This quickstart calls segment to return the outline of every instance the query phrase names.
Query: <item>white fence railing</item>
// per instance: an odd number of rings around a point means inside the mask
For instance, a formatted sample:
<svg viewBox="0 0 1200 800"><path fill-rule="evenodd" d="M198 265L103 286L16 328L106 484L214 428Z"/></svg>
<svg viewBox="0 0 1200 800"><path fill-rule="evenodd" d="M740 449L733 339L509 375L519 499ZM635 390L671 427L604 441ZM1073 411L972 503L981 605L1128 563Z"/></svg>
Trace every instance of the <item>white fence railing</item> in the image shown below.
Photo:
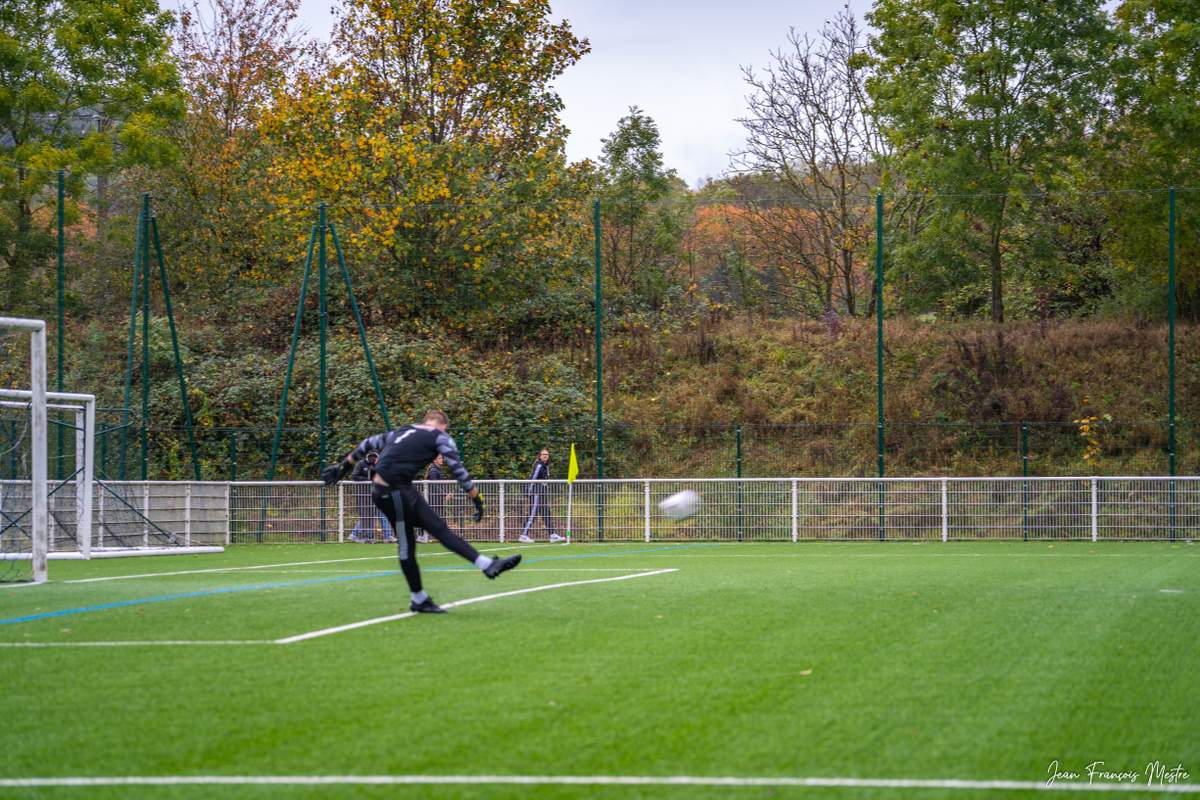
<svg viewBox="0 0 1200 800"><path fill-rule="evenodd" d="M537 541L569 530L574 541L658 541L681 540L738 541L883 540L1163 540L1200 538L1200 476L1168 478L926 478L577 480L569 489L565 481L478 481L486 503L486 517L478 524L471 521L471 504L453 482L419 483L427 498L454 529L473 541L512 542L526 530L534 495L547 512L534 514L528 531ZM181 545L347 541L353 538L385 538L385 528L371 503L368 483L343 483L329 489L316 482L108 482L94 491L94 546L165 544L164 535ZM657 506L662 497L687 488L701 495L699 514L677 524L662 516ZM53 537L51 550L71 549L70 511L75 490L69 484L51 496L60 535ZM24 492L9 484L0 525L19 517Z"/></svg>

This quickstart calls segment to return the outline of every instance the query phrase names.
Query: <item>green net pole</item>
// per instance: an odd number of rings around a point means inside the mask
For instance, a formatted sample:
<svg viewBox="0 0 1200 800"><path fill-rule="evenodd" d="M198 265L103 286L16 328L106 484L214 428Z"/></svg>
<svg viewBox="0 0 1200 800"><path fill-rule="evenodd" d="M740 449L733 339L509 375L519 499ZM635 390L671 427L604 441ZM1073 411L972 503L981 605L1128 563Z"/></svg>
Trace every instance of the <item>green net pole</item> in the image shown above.
<svg viewBox="0 0 1200 800"><path fill-rule="evenodd" d="M327 347L328 325L327 288L326 205L322 202L319 208L319 332L319 443L318 466L324 468L326 459L328 416L327 401Z"/></svg>
<svg viewBox="0 0 1200 800"><path fill-rule="evenodd" d="M149 369L150 359L149 343L150 289L149 243L149 213L150 197L149 193L143 193L142 225L145 229L141 238L142 250L142 361L141 384L142 394L141 423L140 474L142 482L148 480L148 465L149 445L148 436L150 381Z"/></svg>
<svg viewBox="0 0 1200 800"><path fill-rule="evenodd" d="M1169 193L1168 306L1168 371L1169 375L1168 392L1168 448L1169 474L1173 479L1176 474L1176 374L1175 352L1176 298L1176 234L1177 216L1176 189L1172 187ZM1176 537L1176 483L1171 479L1170 486L1170 536L1173 541Z"/></svg>
<svg viewBox="0 0 1200 800"><path fill-rule="evenodd" d="M1029 470L1029 452L1028 443L1029 425L1022 422L1020 431L1022 471L1023 480L1022 485L1023 540L1028 541L1029 484L1028 480Z"/></svg>
<svg viewBox="0 0 1200 800"><path fill-rule="evenodd" d="M365 327L353 289L351 279L337 233L335 224L329 223L329 229L335 253L355 320L382 418L386 429L390 430L392 426L385 399L371 353L366 334Z"/></svg>
<svg viewBox="0 0 1200 800"><path fill-rule="evenodd" d="M292 333L288 360L277 419L277 424L273 439L267 477L268 482L274 479L287 407L287 403L293 372L312 262L314 248L318 229L315 225L311 230L298 304Z"/></svg>
<svg viewBox="0 0 1200 800"><path fill-rule="evenodd" d="M108 430L101 430L96 433L99 444L99 458L95 468L95 475L100 478L108 478L107 465L108 441Z"/></svg>
<svg viewBox="0 0 1200 800"><path fill-rule="evenodd" d="M327 226L326 204L322 202L319 209L320 238L319 243L319 424L318 469L324 468L326 462L328 423L327 382L328 301L327 296ZM321 517L320 540L325 541L326 521L326 493L321 491Z"/></svg>
<svg viewBox="0 0 1200 800"><path fill-rule="evenodd" d="M237 460L238 451L237 436L237 430L230 431L229 446L230 467L229 480L232 482L237 480L238 469Z"/></svg>
<svg viewBox="0 0 1200 800"><path fill-rule="evenodd" d="M597 460L597 477L602 480L605 476L604 463L603 382L602 347L602 325L601 252L601 202L597 200L593 203L594 261L595 369ZM604 537L604 485L600 484L598 493L597 514L597 538L602 541Z"/></svg>
<svg viewBox="0 0 1200 800"><path fill-rule="evenodd" d="M127 357L123 396L122 421L120 440L120 456L119 479L126 480L129 416L132 388L134 348L139 301L139 292L142 264L141 260L143 229L143 218L139 216L135 240L135 255L131 288L130 321L127 345Z"/></svg>
<svg viewBox="0 0 1200 800"><path fill-rule="evenodd" d="M57 378L56 383L58 392L64 392L64 357L65 255L64 218L65 186L65 170L59 170L57 174L57 343L56 347L57 365ZM56 478L62 480L64 476L63 470L65 441L65 429L60 424L57 434Z"/></svg>
<svg viewBox="0 0 1200 800"><path fill-rule="evenodd" d="M737 508L738 530L738 541L742 541L744 537L744 489L741 480L743 476L743 452L742 445L743 441L741 425L735 427L736 476L738 480L737 487Z"/></svg>
<svg viewBox="0 0 1200 800"><path fill-rule="evenodd" d="M883 193L876 193L876 301L877 332L876 350L877 372L877 470L880 478L885 477L884 449L885 445L884 412L884 395L883 294L884 235L883 230ZM886 537L885 524L885 484L880 480L878 487L878 519L879 537L882 541Z"/></svg>
<svg viewBox="0 0 1200 800"><path fill-rule="evenodd" d="M201 469L187 389L186 381L173 312L169 282L155 215L151 215L150 220L151 235L158 265L161 287L163 292L165 309L168 321L172 344L177 378L192 464L194 481L202 480Z"/></svg>

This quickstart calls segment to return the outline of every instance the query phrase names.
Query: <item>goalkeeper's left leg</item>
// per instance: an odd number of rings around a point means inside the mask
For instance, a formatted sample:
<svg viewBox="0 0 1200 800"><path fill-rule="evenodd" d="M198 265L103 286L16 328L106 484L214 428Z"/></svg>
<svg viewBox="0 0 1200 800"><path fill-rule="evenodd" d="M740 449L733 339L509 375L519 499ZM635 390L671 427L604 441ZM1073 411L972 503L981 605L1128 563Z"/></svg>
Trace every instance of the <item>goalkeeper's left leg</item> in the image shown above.
<svg viewBox="0 0 1200 800"><path fill-rule="evenodd" d="M401 488L407 506L412 512L411 520L413 525L421 528L430 534L449 550L474 563L481 557L479 553L472 545L452 531L446 523L429 505L420 492L410 485L405 485Z"/></svg>
<svg viewBox="0 0 1200 800"><path fill-rule="evenodd" d="M410 485L406 485L402 487L406 505L406 511L412 511L411 522L422 528L433 536L448 549L458 554L475 565L490 579L520 563L521 558L519 554L495 559L481 554L467 541L453 532L441 517L433 511L420 492Z"/></svg>

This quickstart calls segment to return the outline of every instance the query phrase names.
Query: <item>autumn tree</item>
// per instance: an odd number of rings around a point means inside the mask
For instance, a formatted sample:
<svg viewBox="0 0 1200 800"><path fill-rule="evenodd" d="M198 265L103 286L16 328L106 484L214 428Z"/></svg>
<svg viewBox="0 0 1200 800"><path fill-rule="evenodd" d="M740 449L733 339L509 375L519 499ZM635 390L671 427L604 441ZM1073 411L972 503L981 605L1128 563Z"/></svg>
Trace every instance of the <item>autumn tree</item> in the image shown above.
<svg viewBox="0 0 1200 800"><path fill-rule="evenodd" d="M568 168L564 153L565 130L559 118L562 104L551 83L589 49L565 23L551 23L549 0L355 0L347 5L333 35L334 57L299 72L296 83L273 107L266 129L276 152L271 163L273 218L292 232L299 249L320 201L327 201L353 259L373 266L355 276L367 296L397 313L455 320L458 312L500 313L543 293L548 285L573 273L574 239L586 233L586 168Z"/></svg>
<svg viewBox="0 0 1200 800"><path fill-rule="evenodd" d="M603 185L599 194L603 211L603 265L619 289L638 294L657 306L662 301L668 270L675 262L678 243L683 235L687 210L681 204L686 188L674 172L664 166L661 151L661 139L656 122L635 105L618 122L615 131L604 139L600 167Z"/></svg>
<svg viewBox="0 0 1200 800"><path fill-rule="evenodd" d="M1114 65L1113 118L1093 156L1092 165L1101 187L1118 186L1127 191L1101 197L1112 229L1107 243L1117 268L1120 298L1126 306L1160 315L1165 304L1167 213L1167 187L1194 187L1200 184L1200 162L1194 157L1200 144L1200 6L1180 0L1124 0L1114 12L1119 41ZM1194 225L1182 224L1178 230L1180 311L1195 317L1200 315L1200 271L1196 268L1200 247L1200 237ZM1198 200L1194 192L1179 192L1180 219L1193 219Z"/></svg>
<svg viewBox="0 0 1200 800"><path fill-rule="evenodd" d="M173 137L182 155L178 162L156 177L155 192L180 289L208 295L209 300L223 299L239 285L253 286L256 278L270 271L272 261L270 231L259 224L268 215L268 170L272 152L261 131L262 116L299 66L316 55L313 45L295 25L299 0L207 0L186 6L180 15L173 44L188 102L186 114L172 126Z"/></svg>
<svg viewBox="0 0 1200 800"><path fill-rule="evenodd" d="M744 79L750 91L747 115L738 120L746 131L746 145L733 156L733 168L747 179L733 185L743 188L743 201L755 219L759 245L795 272L795 290L806 296L802 305L817 305L817 313L835 308L852 316L859 313L859 297L864 285L863 264L868 255L873 207L871 198L879 182L878 156L885 148L866 91L865 37L854 14L843 7L815 38L790 31L787 48L772 52L769 64L760 71L744 67ZM765 204L758 190L764 180L774 184Z"/></svg>
<svg viewBox="0 0 1200 800"><path fill-rule="evenodd" d="M697 208L682 243L683 257L689 268L690 279L715 300L740 306L748 313L806 314L817 315L828 308L831 286L828 273L810 270L812 261L799 255L813 252L819 247L817 218L812 211L786 204L768 207L760 193L753 207L740 202L706 202ZM738 199L754 192L743 184L737 192ZM726 183L736 185L747 180L743 175Z"/></svg>
<svg viewBox="0 0 1200 800"><path fill-rule="evenodd" d="M166 130L168 122L179 115L182 105L176 74L167 49L171 17L151 0L8 0L0 5L0 285L0 305L15 313L27 308L38 291L34 278L53 250L49 208L54 201L51 190L57 169L71 170L67 190L74 199L84 191L86 175L141 164L163 164L176 156Z"/></svg>
<svg viewBox="0 0 1200 800"><path fill-rule="evenodd" d="M1097 125L1107 81L1107 53L1112 37L1100 0L970 0L949 3L938 0L879 0L867 18L878 32L870 39L874 57L868 87L890 142L897 148L897 164L910 183L938 196L938 214L921 226L909 252L915 257L900 267L913 270L954 268L942 285L950 289L981 274L988 287L989 316L996 324L1005 321L1005 254L1012 237L1036 222L1026 211L1028 197L1063 186L1064 167L1086 149L1087 133Z"/></svg>

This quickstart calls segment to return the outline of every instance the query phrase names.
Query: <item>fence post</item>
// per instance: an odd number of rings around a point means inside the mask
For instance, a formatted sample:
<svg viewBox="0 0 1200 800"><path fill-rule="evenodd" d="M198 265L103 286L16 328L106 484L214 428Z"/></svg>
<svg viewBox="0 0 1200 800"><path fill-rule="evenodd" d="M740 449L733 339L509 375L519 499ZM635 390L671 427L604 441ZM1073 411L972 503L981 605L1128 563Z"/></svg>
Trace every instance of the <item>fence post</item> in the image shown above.
<svg viewBox="0 0 1200 800"><path fill-rule="evenodd" d="M794 477L791 482L791 535L793 544L798 541L798 480Z"/></svg>
<svg viewBox="0 0 1200 800"><path fill-rule="evenodd" d="M886 488L883 480L878 480L877 484L878 539L883 542L886 538L886 521L885 496Z"/></svg>
<svg viewBox="0 0 1200 800"><path fill-rule="evenodd" d="M1098 501L1097 478L1093 477L1090 482L1091 484L1091 541L1096 542L1098 538Z"/></svg>
<svg viewBox="0 0 1200 800"><path fill-rule="evenodd" d="M192 500L193 484L189 481L185 486L184 510L185 518L185 547L191 547L192 541Z"/></svg>
<svg viewBox="0 0 1200 800"><path fill-rule="evenodd" d="M232 482L226 482L224 495L226 528L225 545L232 545L232 535L233 523L231 511L231 492Z"/></svg>
<svg viewBox="0 0 1200 800"><path fill-rule="evenodd" d="M650 485L648 480L644 482L644 536L645 542L649 543L651 539Z"/></svg>
<svg viewBox="0 0 1200 800"><path fill-rule="evenodd" d="M499 541L502 545L505 540L505 516L506 512L505 503L506 498L505 493L505 483L502 479L499 483Z"/></svg>
<svg viewBox="0 0 1200 800"><path fill-rule="evenodd" d="M941 536L943 544L948 541L948 530L949 526L948 511L948 482L946 478L942 478L940 490L941 496Z"/></svg>
<svg viewBox="0 0 1200 800"><path fill-rule="evenodd" d="M345 484L341 482L337 483L337 512L338 516L337 531L337 539L338 543L344 543L344 496ZM374 524L371 529L374 530ZM387 538L385 530L385 538Z"/></svg>
<svg viewBox="0 0 1200 800"><path fill-rule="evenodd" d="M97 512L96 539L96 547L103 548L104 544L104 532L105 526L104 522L105 498L105 493L102 488L98 495L98 508Z"/></svg>
<svg viewBox="0 0 1200 800"><path fill-rule="evenodd" d="M143 505L142 509L143 513L143 546L149 547L149 524L150 510L149 493L150 495L149 483L143 479L142 485Z"/></svg>

